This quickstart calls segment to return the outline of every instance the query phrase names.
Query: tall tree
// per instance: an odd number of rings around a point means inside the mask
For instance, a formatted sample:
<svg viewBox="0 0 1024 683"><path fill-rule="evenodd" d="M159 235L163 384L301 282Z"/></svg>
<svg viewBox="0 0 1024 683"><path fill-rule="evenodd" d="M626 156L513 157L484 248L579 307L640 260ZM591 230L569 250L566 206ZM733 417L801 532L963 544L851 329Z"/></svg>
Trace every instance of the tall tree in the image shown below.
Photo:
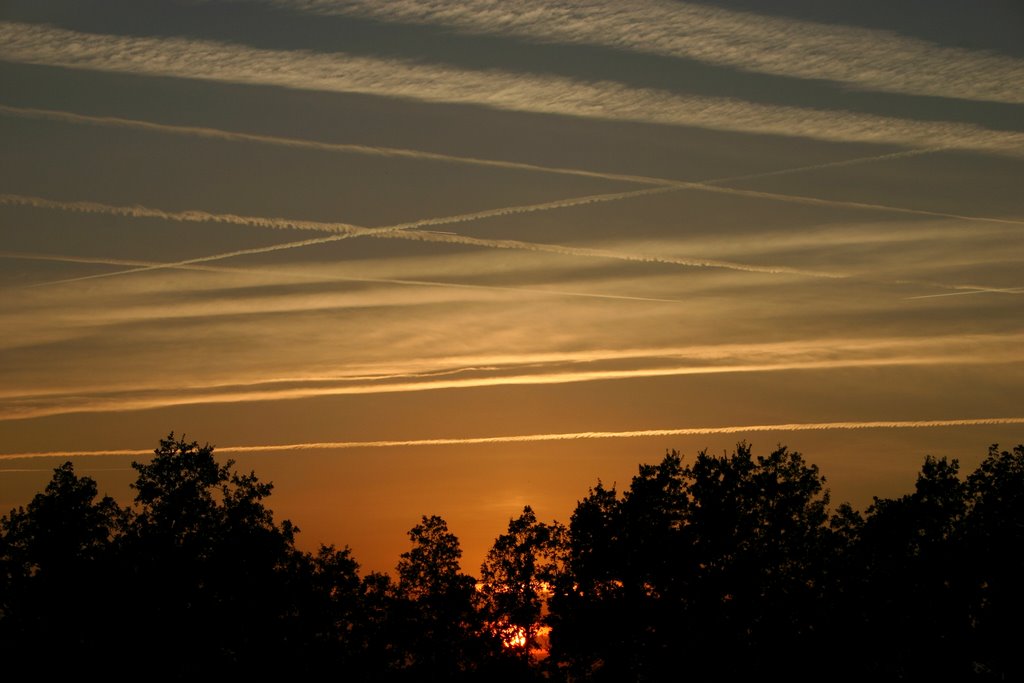
<svg viewBox="0 0 1024 683"><path fill-rule="evenodd" d="M972 640L973 668L995 680L1024 680L1024 657L1020 653L1020 643L1024 641L1024 623L1020 617L1024 612L1024 482L1024 445L1018 445L1011 451L1000 451L996 444L989 448L988 456L967 479L968 513L965 521L963 555L967 561L969 581L969 618L974 627Z"/></svg>
<svg viewBox="0 0 1024 683"><path fill-rule="evenodd" d="M394 618L398 627L392 631L403 656L399 664L406 674L417 680L451 680L467 676L478 656L480 644L480 624L474 605L475 579L461 572L459 563L462 553L458 538L448 530L446 523L440 516L422 516L421 522L408 531L413 547L401 555L397 568L398 578Z"/></svg>
<svg viewBox="0 0 1024 683"><path fill-rule="evenodd" d="M82 657L93 648L97 631L105 628L106 601L114 582L111 572L113 543L123 527L127 514L109 496L98 499L96 482L88 477L77 477L71 462L57 468L44 492L36 495L26 507L17 509L0 519L0 654L9 667L20 661L35 663L47 656L55 643L60 643L68 658Z"/></svg>
<svg viewBox="0 0 1024 683"><path fill-rule="evenodd" d="M506 532L497 537L481 567L480 595L486 631L494 635L498 658L518 660L521 675L526 676L533 661L547 649L539 638L548 630L543 623L547 599L563 564L565 528L557 523L549 525L537 520L532 508L525 506L520 516L510 520Z"/></svg>
<svg viewBox="0 0 1024 683"><path fill-rule="evenodd" d="M287 520L278 526L263 501L271 492L272 484L260 482L254 474L237 474L231 461L217 462L212 448L171 436L161 441L150 463L132 463L137 472L134 520L121 540L124 577L131 590L128 604L121 606L126 615L138 610L150 618L149 632L136 640L134 650L139 659L148 660L175 648L190 655L166 663L170 670L185 676L198 671L236 671L247 666L266 672L274 658L257 665L256 655L282 654L295 639L294 603L298 552L294 546L295 529Z"/></svg>

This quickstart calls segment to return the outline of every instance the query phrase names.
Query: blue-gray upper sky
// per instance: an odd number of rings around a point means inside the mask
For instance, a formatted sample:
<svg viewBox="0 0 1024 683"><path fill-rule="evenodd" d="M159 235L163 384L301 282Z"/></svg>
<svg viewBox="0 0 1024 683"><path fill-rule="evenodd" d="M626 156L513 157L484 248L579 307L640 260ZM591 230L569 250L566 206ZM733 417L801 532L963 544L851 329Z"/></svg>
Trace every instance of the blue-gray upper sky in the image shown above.
<svg viewBox="0 0 1024 683"><path fill-rule="evenodd" d="M750 440L761 451L783 441L820 465L837 498L865 502L908 489L925 452L977 461L991 442L1022 442L1024 363L1024 9L1019 2L828 2L529 0L267 0L263 1L5 0L0 6L0 322L1 508L25 502L66 452L94 452L75 461L112 492L127 498L128 464L173 429L211 443L277 484L273 507L303 527L304 543L350 543L367 568L387 569L420 513L441 513L465 542L469 570L508 518L529 502L543 516L564 518L595 478L626 483L638 462Z"/></svg>

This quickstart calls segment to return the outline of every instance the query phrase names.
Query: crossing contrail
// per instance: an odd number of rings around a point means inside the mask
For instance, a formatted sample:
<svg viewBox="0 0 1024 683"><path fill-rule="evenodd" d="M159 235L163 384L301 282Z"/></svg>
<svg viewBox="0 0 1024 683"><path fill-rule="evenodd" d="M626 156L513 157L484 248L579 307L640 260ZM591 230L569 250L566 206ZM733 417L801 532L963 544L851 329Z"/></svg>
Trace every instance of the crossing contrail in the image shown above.
<svg viewBox="0 0 1024 683"><path fill-rule="evenodd" d="M34 287L58 285L163 269L179 268L242 256L274 252L329 243L360 236L403 239L561 254L569 256L603 258L637 262L660 263L690 267L704 267L774 274L786 274L823 278L842 278L846 275L781 266L763 266L718 260L645 255L606 250L510 240L485 239L453 234L416 230L422 227L433 227L509 215L557 209L644 196L671 191L675 189L663 187L598 195L594 195L537 204L514 206L443 217L429 218L377 228L368 228L345 223L331 223L281 218L244 216L195 211L171 212L136 205L128 206L111 205L94 202L67 202L23 195L0 194L0 204L14 204L41 208L136 217L154 217L177 221L200 222L206 220L222 223L280 229L301 229L336 233L328 236L237 250L172 262L151 264L125 270L38 283Z"/></svg>
<svg viewBox="0 0 1024 683"><path fill-rule="evenodd" d="M651 176L605 172L566 167L549 166L520 162L445 154L414 149L327 142L262 134L246 133L207 127L177 125L107 116L95 116L63 111L20 107L0 104L0 114L23 118L56 121L68 123L131 129L228 141L256 143L333 152L411 159L591 178L654 185L672 185L683 181ZM953 149L947 145L912 149L903 151L732 176L703 181L703 184L719 184L849 166L930 154Z"/></svg>
<svg viewBox="0 0 1024 683"><path fill-rule="evenodd" d="M287 230L305 230L334 233L343 233L347 236L367 236L439 225L446 225L512 215L553 210L640 197L674 191L675 187L658 187L629 191L588 195L531 204L515 205L447 216L419 219L376 228L360 226L348 223L217 213L196 210L170 211L137 205L115 205L89 201L60 201L34 196L4 193L0 195L0 205L20 205L35 208L139 218L154 218L179 222L209 222Z"/></svg>
<svg viewBox="0 0 1024 683"><path fill-rule="evenodd" d="M500 291L556 296L632 301L681 304L686 302L679 299L618 295L532 287L491 285L424 280L389 278L349 277L332 274L303 272L284 269L273 269L272 275L311 281L351 282L460 289ZM266 276L269 271L255 269L205 266L195 263L178 265L161 262L97 257L84 257L8 251L0 251L0 258L105 265L130 266L138 270L176 269L228 274L248 274ZM51 282L42 284L55 284Z"/></svg>
<svg viewBox="0 0 1024 683"><path fill-rule="evenodd" d="M938 294L922 295L910 297L906 297L906 300L914 300L944 297L970 295L974 294L993 293L1020 294L1024 293L1024 287L1002 288L995 288L967 287L965 286L963 291L950 292Z"/></svg>
<svg viewBox="0 0 1024 683"><path fill-rule="evenodd" d="M428 218L375 228L364 227L346 223L313 221L285 218L213 213L193 210L174 212L137 205L113 205L88 201L64 201L17 194L0 194L0 204L21 205L37 208L144 218L157 218L185 222L212 222L275 229L295 229L334 233L329 236L236 250L178 261L141 266L130 269L37 283L31 287L51 286L157 270L179 268L249 255L268 253L324 244L361 236L401 239L550 253L576 257L604 258L635 262L658 263L688 267L715 268L746 272L795 275L805 277L839 279L851 277L847 274L772 265L765 266L713 259L658 256L591 248L511 240L477 238L459 234L435 232L419 229L505 216L550 210L634 198L673 191L680 188L662 187L585 196L536 204L511 206L443 217ZM960 290L1009 293L1002 289L929 283L937 287ZM1002 222L1007 220L957 216L963 219ZM753 192L729 188L712 189L746 194ZM812 203L820 201L831 203L835 200L807 200ZM945 217L956 217L949 214L939 214ZM875 205L859 205L863 208Z"/></svg>
<svg viewBox="0 0 1024 683"><path fill-rule="evenodd" d="M880 429L905 429L1013 425L1024 424L1024 417L990 417L984 418L923 420L853 421L731 426L693 427L620 431L599 431L514 435L396 440L315 442L265 445L216 446L216 453L253 453L319 450L340 450L366 448L385 448L435 446L448 446L636 438L667 436L694 436L767 432L787 432ZM141 456L153 454L151 449L104 449L84 451L52 451L0 454L0 460L110 456Z"/></svg>
<svg viewBox="0 0 1024 683"><path fill-rule="evenodd" d="M426 159L586 177L682 189L701 190L754 198L823 206L886 211L908 214L1018 225L1024 225L1024 220L982 216L971 216L882 204L819 198L725 187L728 183L923 155L951 149L949 145L928 147L865 157L724 177L701 181L689 181L640 175L612 173L438 154L407 149L326 143L273 136L240 133L209 128L178 126L111 117L97 117L57 111L12 107L0 104L0 114L136 128L232 140L260 142L280 145ZM163 212L153 208L149 214L121 214L183 221L200 220L205 211ZM270 225L266 226L305 229L318 229L299 224L316 225L314 221L290 221L290 225ZM80 202L80 208L71 210L89 211L89 202Z"/></svg>

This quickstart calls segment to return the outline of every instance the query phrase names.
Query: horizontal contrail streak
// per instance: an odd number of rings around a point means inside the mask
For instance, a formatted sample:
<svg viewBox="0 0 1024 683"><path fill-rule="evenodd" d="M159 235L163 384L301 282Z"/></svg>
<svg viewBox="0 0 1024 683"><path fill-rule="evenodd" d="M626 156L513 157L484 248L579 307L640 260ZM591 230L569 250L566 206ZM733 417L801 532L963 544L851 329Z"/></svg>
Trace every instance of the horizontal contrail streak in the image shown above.
<svg viewBox="0 0 1024 683"><path fill-rule="evenodd" d="M745 272L775 274L787 274L818 278L843 279L848 275L781 266L761 266L714 259L691 258L637 254L599 249L502 239L484 239L456 234L436 233L425 231L407 231L378 235L378 237L420 241L438 242L498 249L510 249L557 254L575 257L600 258L645 263L654 263L702 268L718 268Z"/></svg>
<svg viewBox="0 0 1024 683"><path fill-rule="evenodd" d="M209 222L288 230L305 230L334 233L343 233L344 237L359 236L370 236L425 227L475 221L489 218L553 210L633 198L675 191L676 187L659 187L628 191L589 195L532 204L508 206L454 215L421 219L374 228L339 222L328 222L275 217L247 216L192 210L174 212L137 205L124 206L87 201L64 201L19 194L0 194L0 205L20 205L35 208L139 218L153 218L181 222Z"/></svg>
<svg viewBox="0 0 1024 683"><path fill-rule="evenodd" d="M19 107L0 104L0 114L24 118L56 121L69 123L131 129L228 141L257 143L312 150L409 159L548 173L637 182L630 176L566 168L544 166L527 163L445 154L412 149L344 143L333 143L297 138L231 131L216 128L166 124L118 117L85 115L66 111ZM928 150L913 150L912 153L924 153ZM652 179L652 184L659 184Z"/></svg>
<svg viewBox="0 0 1024 683"><path fill-rule="evenodd" d="M170 386L163 382L149 385L134 380L129 387L105 386L34 387L30 390L0 390L0 398L17 399L46 396L55 397L79 396L114 397L155 391L194 394L213 391L224 393L288 385L325 386L359 382L410 381L477 372L518 373L563 365L596 367L597 363L625 361L675 361L735 371L736 367L750 369L752 364L770 358L776 368L787 362L785 369L807 368L806 363L825 359L835 367L835 363L893 361L919 363L924 359L947 363L961 359L1014 361L1023 359L1024 333L1016 334L980 334L915 337L802 339L798 341L694 345L674 347L635 347L478 354L424 358L398 365L369 364L354 366L346 363L344 372L271 376L261 374L259 379L209 383L191 382Z"/></svg>
<svg viewBox="0 0 1024 683"><path fill-rule="evenodd" d="M69 123L135 129L163 133L241 142L249 142L336 152L424 160L591 178L654 185L673 185L681 181L657 177L596 171L574 168L548 166L519 162L452 155L411 149L340 143L332 143L262 134L244 133L213 128L165 124L125 118L87 115L64 111L18 107L0 104L0 114L25 118L57 121ZM935 153L952 149L948 146L936 146L891 153L727 177L704 181L709 185L850 166Z"/></svg>
<svg viewBox="0 0 1024 683"><path fill-rule="evenodd" d="M989 356L954 354L883 358L867 358L759 363L739 363L727 365L692 365L649 367L636 369L594 370L494 375L480 377L390 382L356 383L259 389L231 388L215 393L180 393L171 397L166 389L137 396L98 399L92 396L90 403L51 402L43 405L14 407L0 413L0 421L26 419L65 414L144 410L174 406L304 399L327 396L382 394L497 387L502 386L534 386L716 374L729 374L862 368L990 364L998 360ZM1018 354L1010 356L1011 362L1020 360ZM999 360L1006 362L1006 355Z"/></svg>
<svg viewBox="0 0 1024 683"><path fill-rule="evenodd" d="M691 436L783 431L787 432L840 430L930 428L1011 425L1024 424L1024 417L991 417L986 418L931 420L829 422L657 429L622 431L601 431L472 437L405 440L314 442L270 445L228 446L215 448L217 453L251 453L372 448L495 444L670 436ZM57 457L62 458L102 456L136 456L153 454L153 450L137 449L109 449L86 451L55 451L0 454L0 460L8 460Z"/></svg>
<svg viewBox="0 0 1024 683"><path fill-rule="evenodd" d="M349 277L323 273L319 274L278 269L271 271L275 275L316 282L352 282L478 290L502 291L556 296L664 303L687 303L683 300L649 297L606 294L530 287L490 285L467 283L389 278ZM248 274L266 276L269 271L253 269L205 266L197 264L176 265L171 263L96 257L82 257L24 252L0 251L0 258L106 265L130 266L140 270L167 269L176 269L227 274ZM41 284L56 284L50 282Z"/></svg>

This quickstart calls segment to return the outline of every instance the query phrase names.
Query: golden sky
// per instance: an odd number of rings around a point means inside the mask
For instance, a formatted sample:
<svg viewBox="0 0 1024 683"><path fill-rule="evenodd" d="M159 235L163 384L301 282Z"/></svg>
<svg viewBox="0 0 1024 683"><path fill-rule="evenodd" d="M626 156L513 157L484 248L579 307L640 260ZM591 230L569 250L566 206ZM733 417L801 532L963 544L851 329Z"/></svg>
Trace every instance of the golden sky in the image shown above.
<svg viewBox="0 0 1024 683"><path fill-rule="evenodd" d="M264 0L140 3L112 0L14 0L0 8L0 507L24 504L68 455L110 494L129 500L130 466L171 430L208 443L277 486L270 507L300 525L302 545L350 544L365 569L390 569L420 514L441 514L463 542L469 572L523 504L562 522L597 477L626 486L638 463L658 461L667 449L721 451L746 438L760 453L784 442L820 466L837 502L904 493L927 452L977 463L991 444L1024 442L1024 277L1024 11L1013 2L936 1L924 18L914 2L868 2L858 9L831 2L528 0Z"/></svg>

